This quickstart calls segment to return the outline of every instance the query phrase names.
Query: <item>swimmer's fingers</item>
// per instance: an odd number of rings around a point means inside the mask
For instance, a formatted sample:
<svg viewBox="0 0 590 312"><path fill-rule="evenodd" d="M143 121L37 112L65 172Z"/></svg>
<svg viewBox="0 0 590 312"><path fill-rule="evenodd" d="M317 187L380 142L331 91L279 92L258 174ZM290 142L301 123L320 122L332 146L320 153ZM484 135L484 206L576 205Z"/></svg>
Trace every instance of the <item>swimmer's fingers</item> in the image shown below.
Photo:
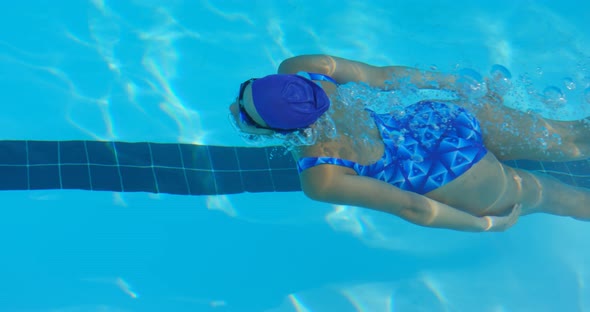
<svg viewBox="0 0 590 312"><path fill-rule="evenodd" d="M509 219L507 224L508 226L506 229L513 226L515 224L516 224L521 213L522 208L522 204L515 204L512 209L511 213L508 216Z"/></svg>
<svg viewBox="0 0 590 312"><path fill-rule="evenodd" d="M497 232L504 231L513 226L517 222L521 212L522 204L515 204L513 207L511 212L506 216L489 216L485 217L487 220L489 225L487 231Z"/></svg>

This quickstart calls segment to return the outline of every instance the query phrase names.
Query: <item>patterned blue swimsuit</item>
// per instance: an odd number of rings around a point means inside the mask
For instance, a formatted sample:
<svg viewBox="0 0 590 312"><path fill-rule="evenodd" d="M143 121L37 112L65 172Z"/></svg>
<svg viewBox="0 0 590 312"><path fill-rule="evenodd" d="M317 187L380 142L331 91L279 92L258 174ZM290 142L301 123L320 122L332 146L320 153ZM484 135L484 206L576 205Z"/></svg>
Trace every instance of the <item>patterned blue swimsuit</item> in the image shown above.
<svg viewBox="0 0 590 312"><path fill-rule="evenodd" d="M452 104L438 102L422 101L409 106L400 113L392 114L380 114L370 111L371 115L379 129L385 148L384 156L375 163L368 165L362 165L352 161L330 157L307 157L299 159L297 164L299 172L311 167L323 164L329 164L347 167L353 169L358 175L372 177L391 184L401 189L421 194L425 194L453 180L465 172L485 156L487 151L484 145L480 126L476 118L464 109Z"/></svg>

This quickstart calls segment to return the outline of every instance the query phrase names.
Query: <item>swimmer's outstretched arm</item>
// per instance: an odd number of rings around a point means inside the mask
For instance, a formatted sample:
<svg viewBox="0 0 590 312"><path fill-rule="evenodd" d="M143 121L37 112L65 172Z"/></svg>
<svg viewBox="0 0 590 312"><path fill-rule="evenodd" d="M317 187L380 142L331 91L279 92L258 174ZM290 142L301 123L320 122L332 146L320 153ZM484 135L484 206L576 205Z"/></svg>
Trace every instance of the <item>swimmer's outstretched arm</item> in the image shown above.
<svg viewBox="0 0 590 312"><path fill-rule="evenodd" d="M302 71L321 73L328 75L335 79L339 83L344 84L350 82L364 82L374 87L381 88L387 90L399 89L406 84L411 84L420 89L443 89L454 90L456 79L454 75L416 69L411 67L401 66L384 66L382 67L370 65L365 63L327 55L303 55L290 58L283 61L279 66L278 73L293 74Z"/></svg>
<svg viewBox="0 0 590 312"><path fill-rule="evenodd" d="M426 227L441 228L472 232L493 231L503 231L514 224L520 214L520 205L515 206L511 213L507 216L490 216L478 217L418 194L402 190L382 181L367 177L343 174L332 174L330 170L325 170L318 166L307 169L300 174L304 193L309 197L316 200L336 204L364 207L385 212L396 215L412 223Z"/></svg>

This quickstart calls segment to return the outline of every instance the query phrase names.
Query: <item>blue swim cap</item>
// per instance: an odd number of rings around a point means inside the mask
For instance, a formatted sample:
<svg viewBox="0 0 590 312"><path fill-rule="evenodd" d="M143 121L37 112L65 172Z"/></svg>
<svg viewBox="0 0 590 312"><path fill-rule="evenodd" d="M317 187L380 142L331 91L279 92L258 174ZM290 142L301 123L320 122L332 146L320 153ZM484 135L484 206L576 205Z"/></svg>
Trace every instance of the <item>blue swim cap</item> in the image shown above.
<svg viewBox="0 0 590 312"><path fill-rule="evenodd" d="M289 74L274 74L252 81L252 89L253 103L258 113L268 126L272 128L284 130L290 130L307 127L316 121L329 107L330 101L327 95L322 88L313 81L297 75Z"/></svg>

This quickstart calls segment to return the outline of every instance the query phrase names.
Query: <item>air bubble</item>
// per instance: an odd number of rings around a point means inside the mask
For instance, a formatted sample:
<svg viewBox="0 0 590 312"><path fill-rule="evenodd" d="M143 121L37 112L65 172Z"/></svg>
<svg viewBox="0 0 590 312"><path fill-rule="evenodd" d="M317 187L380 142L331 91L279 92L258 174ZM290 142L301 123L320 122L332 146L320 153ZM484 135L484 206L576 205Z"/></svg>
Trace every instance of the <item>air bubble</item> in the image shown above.
<svg viewBox="0 0 590 312"><path fill-rule="evenodd" d="M572 78L567 77L565 78L564 79L564 83L565 87L569 90L574 90L576 87L576 85Z"/></svg>
<svg viewBox="0 0 590 312"><path fill-rule="evenodd" d="M494 64L491 69L490 72L491 76L495 79L500 78L504 78L511 79L512 77L511 73L510 72L507 68L503 66L498 64Z"/></svg>
<svg viewBox="0 0 590 312"><path fill-rule="evenodd" d="M527 86L526 89L527 94L532 95L536 93L538 91L532 86Z"/></svg>
<svg viewBox="0 0 590 312"><path fill-rule="evenodd" d="M492 66L490 71L490 75L492 79L491 83L493 84L489 87L492 87L494 91L495 91L501 95L503 95L511 89L512 85L510 80L512 76L509 70L505 67L498 64Z"/></svg>
<svg viewBox="0 0 590 312"><path fill-rule="evenodd" d="M541 76L544 73L542 68L541 67L537 67L536 70L537 75Z"/></svg>
<svg viewBox="0 0 590 312"><path fill-rule="evenodd" d="M486 92L485 86L483 83L483 77L476 71L472 69L463 69L458 72L459 77L457 80L458 85L460 94L464 95L470 98L478 98L484 96Z"/></svg>
<svg viewBox="0 0 590 312"><path fill-rule="evenodd" d="M546 87L543 92L544 102L552 107L557 108L563 106L566 102L567 101L564 94L563 93L558 87L552 86Z"/></svg>
<svg viewBox="0 0 590 312"><path fill-rule="evenodd" d="M546 149L548 145L546 141L542 138L538 138L537 141L540 146L544 149Z"/></svg>

